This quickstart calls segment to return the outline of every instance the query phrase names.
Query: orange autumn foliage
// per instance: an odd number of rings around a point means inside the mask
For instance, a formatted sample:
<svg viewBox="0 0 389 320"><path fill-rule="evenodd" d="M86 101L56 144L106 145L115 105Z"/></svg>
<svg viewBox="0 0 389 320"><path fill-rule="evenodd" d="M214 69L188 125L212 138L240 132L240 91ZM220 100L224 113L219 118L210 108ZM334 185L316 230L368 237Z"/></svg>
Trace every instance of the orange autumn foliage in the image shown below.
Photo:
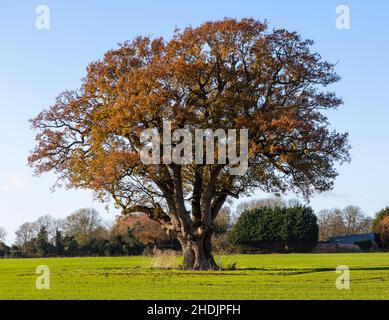
<svg viewBox="0 0 389 320"><path fill-rule="evenodd" d="M389 248L389 216L385 216L375 225L375 229L374 231L378 234L382 247L387 248Z"/></svg>
<svg viewBox="0 0 389 320"><path fill-rule="evenodd" d="M327 86L339 80L332 64L323 60L320 55L312 51L312 41L303 39L296 33L281 29L268 31L266 23L251 19L227 19L206 22L199 26L176 30L172 39L141 37L120 44L118 48L108 51L101 60L91 63L79 89L62 93L54 104L32 120L32 127L38 131L36 147L28 159L38 174L52 170L67 187L91 189L104 201L111 197L124 214L143 212L177 236L184 250L184 268L197 269L216 268L212 253L211 239L214 228L214 221L227 198L250 194L256 189L277 193L293 190L309 197L312 193L330 190L337 175L335 164L349 161L348 135L330 130L325 111L338 108L343 102ZM192 131L196 129L247 129L249 142L248 171L242 176L229 175L229 164L174 164L146 165L140 161L139 150L144 146L139 139L142 130L153 128L162 135L162 122L170 119L173 129L182 128Z"/></svg>
<svg viewBox="0 0 389 320"><path fill-rule="evenodd" d="M168 235L166 231L162 230L160 224L152 220L146 215L142 213L139 213L131 215L123 216L119 217L116 223L116 228L115 228L120 235L125 236L130 228L131 232L141 244L146 245L152 244L154 245L158 244L171 242L172 238Z"/></svg>

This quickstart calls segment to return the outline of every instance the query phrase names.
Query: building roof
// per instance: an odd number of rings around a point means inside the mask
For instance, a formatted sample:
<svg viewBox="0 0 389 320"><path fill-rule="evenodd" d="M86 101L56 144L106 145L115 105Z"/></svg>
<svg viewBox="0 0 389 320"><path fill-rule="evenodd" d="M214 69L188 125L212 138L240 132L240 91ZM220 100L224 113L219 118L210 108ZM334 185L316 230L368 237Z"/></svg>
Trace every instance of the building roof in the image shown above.
<svg viewBox="0 0 389 320"><path fill-rule="evenodd" d="M359 234L351 235L340 236L330 237L328 241L329 244L353 244L356 242L369 240L373 242L375 242L375 234L373 233L367 233L363 234Z"/></svg>

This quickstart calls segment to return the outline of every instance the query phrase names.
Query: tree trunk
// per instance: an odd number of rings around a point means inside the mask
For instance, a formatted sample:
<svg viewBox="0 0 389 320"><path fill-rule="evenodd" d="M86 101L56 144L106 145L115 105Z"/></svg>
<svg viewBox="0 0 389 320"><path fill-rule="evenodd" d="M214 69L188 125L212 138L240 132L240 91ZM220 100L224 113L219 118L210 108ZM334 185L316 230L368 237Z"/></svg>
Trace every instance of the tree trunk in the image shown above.
<svg viewBox="0 0 389 320"><path fill-rule="evenodd" d="M188 241L185 245L182 245L183 255L183 263L182 268L185 270L192 270L195 262L195 253Z"/></svg>
<svg viewBox="0 0 389 320"><path fill-rule="evenodd" d="M218 270L220 269L217 265L212 254L212 248L211 241L212 233L208 231L205 235L195 240L187 240L183 237L179 237L179 240L182 246L183 252L183 264L182 266L184 270Z"/></svg>

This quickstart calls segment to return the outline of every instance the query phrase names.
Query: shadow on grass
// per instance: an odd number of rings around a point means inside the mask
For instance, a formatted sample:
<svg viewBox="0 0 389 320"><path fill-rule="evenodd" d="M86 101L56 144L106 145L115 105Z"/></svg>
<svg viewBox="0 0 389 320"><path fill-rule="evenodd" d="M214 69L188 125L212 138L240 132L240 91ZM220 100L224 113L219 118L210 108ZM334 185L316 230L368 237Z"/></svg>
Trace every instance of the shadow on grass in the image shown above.
<svg viewBox="0 0 389 320"><path fill-rule="evenodd" d="M256 271L271 272L288 275L292 275L305 274L325 272L329 272L336 271L336 268L321 267L317 268L257 268L253 267L251 268L237 268L236 271ZM350 268L350 271L387 271L389 270L389 266L378 266L376 267L358 267Z"/></svg>
<svg viewBox="0 0 389 320"><path fill-rule="evenodd" d="M237 276L242 275L247 275L247 272L262 272L275 275L283 276L287 276L318 273L327 272L335 272L337 268L333 267L303 268L269 268L253 267L241 268L237 267L235 270L230 270L226 268L219 270L200 271L188 270L184 270L180 268L160 268L152 267L147 270L156 272L173 271L176 273L183 273L187 275L199 275L204 274ZM358 267L350 268L350 271L389 271L389 266L378 266L374 267Z"/></svg>

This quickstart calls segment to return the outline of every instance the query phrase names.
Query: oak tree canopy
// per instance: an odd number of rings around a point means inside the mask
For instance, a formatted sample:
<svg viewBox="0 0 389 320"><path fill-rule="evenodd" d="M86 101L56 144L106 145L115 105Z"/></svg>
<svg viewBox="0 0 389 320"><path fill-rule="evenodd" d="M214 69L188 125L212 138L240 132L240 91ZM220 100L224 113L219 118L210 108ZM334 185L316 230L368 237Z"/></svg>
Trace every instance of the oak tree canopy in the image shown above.
<svg viewBox="0 0 389 320"><path fill-rule="evenodd" d="M199 26L176 30L172 39L141 37L120 44L118 48L108 51L101 60L91 63L79 89L60 94L54 104L31 121L32 127L38 131L35 148L28 159L37 174L52 171L66 187L92 189L103 201L111 197L124 214L143 212L178 237L184 252L184 269L217 269L212 254L211 238L213 233L213 222L227 198L250 194L255 188L276 194L291 190L309 197L312 193L330 190L337 175L335 164L349 161L347 134L332 131L324 111L337 108L342 102L335 93L324 88L340 80L332 64L323 60L320 55L312 51L313 41L303 39L296 33L281 29L269 31L265 23L251 19L227 19L206 22ZM171 121L172 129L248 129L248 171L243 175L232 176L227 169L230 164L164 164L146 165L139 160L140 134L144 129L153 128L161 133L164 120Z"/></svg>

